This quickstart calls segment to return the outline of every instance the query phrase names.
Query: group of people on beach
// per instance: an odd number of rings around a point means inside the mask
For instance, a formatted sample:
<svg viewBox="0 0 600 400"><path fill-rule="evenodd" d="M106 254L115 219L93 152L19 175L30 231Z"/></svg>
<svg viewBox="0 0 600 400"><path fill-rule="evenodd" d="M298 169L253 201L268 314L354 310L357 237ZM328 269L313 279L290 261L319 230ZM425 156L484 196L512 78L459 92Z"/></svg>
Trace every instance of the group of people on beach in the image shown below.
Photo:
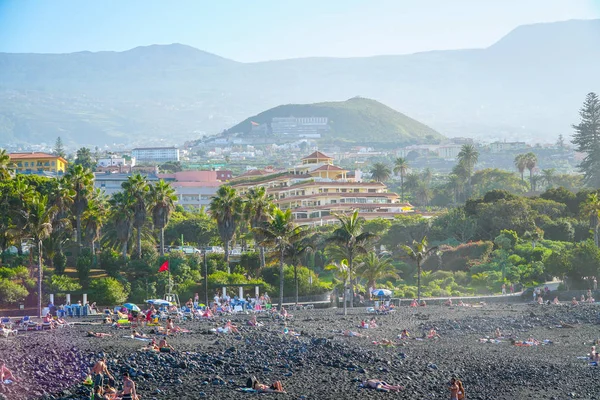
<svg viewBox="0 0 600 400"><path fill-rule="evenodd" d="M96 362L91 372L91 385L93 388L92 400L140 400L141 397L137 394L135 384L127 371L122 374L122 390L118 391L114 386L116 385L116 380L113 375L109 372L106 357L103 357Z"/></svg>

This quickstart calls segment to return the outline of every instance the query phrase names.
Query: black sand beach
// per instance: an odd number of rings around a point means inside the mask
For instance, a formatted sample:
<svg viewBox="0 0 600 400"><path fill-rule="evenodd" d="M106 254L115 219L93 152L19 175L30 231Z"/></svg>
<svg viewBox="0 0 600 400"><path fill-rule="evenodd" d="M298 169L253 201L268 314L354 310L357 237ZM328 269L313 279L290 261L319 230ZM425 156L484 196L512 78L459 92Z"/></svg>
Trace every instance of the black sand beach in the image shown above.
<svg viewBox="0 0 600 400"><path fill-rule="evenodd" d="M414 310L404 306L393 314L376 317L380 327L373 329L358 329L361 319L372 318L363 308L350 309L347 318L338 309L294 311L288 328L302 334L298 337L283 334L283 323L261 314L258 319L266 326L254 328L246 325L248 315L234 315L229 318L240 327L240 334L217 335L209 331L226 320L183 322L179 325L193 332L169 337L169 342L177 351L170 354L139 351L147 342L123 337L131 332L102 325L81 325L53 331L31 332L0 341L0 357L22 382L5 386L2 399L83 399L89 392L81 383L90 368L103 352L108 358L109 369L116 377L125 371L131 372L143 399L240 399L258 396L237 391L252 374L265 384L280 379L288 394L261 394L272 399L344 399L367 398L449 399L448 381L454 375L464 382L468 399L600 399L600 369L577 357L589 353L594 340L600 338L599 307L594 305L496 305L480 308L431 306ZM480 337L491 336L496 328L524 339L551 340L552 344L527 347L512 346L507 339L496 344L479 342ZM437 340L407 340L392 347L377 345L372 341L393 340L406 327L414 338L433 326L442 337ZM375 378L406 387L398 394L359 388L359 382L370 378ZM85 332L89 330L113 334L107 338L87 338ZM335 332L351 329L369 337L345 337ZM563 323L574 327L559 327ZM151 333L148 326L142 332Z"/></svg>

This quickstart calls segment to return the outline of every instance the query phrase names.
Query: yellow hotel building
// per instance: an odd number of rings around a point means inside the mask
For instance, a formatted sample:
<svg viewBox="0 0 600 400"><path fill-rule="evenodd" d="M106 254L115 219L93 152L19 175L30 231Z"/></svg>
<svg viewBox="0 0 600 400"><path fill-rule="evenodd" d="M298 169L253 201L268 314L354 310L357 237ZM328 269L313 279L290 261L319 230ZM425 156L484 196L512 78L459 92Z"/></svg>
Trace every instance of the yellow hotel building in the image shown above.
<svg viewBox="0 0 600 400"><path fill-rule="evenodd" d="M231 180L231 185L243 195L251 188L261 186L266 188L267 192L281 209L291 209L296 223L300 225L317 225L333 223L337 220L334 214L346 213L358 209L361 216L368 220L376 218L392 219L397 215L415 211L410 203L400 203L398 194L388 192L386 185L378 182L363 182L348 171L333 164L333 158L327 156L320 152L315 152L302 159L302 163L285 171L261 170L254 170Z"/></svg>
<svg viewBox="0 0 600 400"><path fill-rule="evenodd" d="M60 175L65 173L67 168L68 163L64 158L45 153L37 152L28 152L26 153L10 153L9 155L11 162L15 165L17 173L27 174L50 173Z"/></svg>

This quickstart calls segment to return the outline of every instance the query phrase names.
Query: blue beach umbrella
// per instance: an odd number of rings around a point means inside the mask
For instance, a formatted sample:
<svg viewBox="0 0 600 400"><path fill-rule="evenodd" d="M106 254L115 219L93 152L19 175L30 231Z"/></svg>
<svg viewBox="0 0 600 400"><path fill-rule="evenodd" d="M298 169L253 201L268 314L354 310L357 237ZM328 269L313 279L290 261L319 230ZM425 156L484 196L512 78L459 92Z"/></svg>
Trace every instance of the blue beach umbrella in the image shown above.
<svg viewBox="0 0 600 400"><path fill-rule="evenodd" d="M371 293L373 294L371 295L382 297L387 296L391 296L392 292L390 290L386 289L374 289Z"/></svg>
<svg viewBox="0 0 600 400"><path fill-rule="evenodd" d="M132 303L126 303L122 306L125 308L131 311L139 312L141 311L139 307L136 305Z"/></svg>

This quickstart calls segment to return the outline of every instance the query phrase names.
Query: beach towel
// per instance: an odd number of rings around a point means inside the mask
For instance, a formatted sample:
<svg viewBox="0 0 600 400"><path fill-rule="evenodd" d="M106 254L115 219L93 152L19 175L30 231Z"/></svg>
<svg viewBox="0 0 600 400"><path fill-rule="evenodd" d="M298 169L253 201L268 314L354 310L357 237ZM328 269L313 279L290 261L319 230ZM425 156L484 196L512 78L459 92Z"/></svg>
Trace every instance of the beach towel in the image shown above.
<svg viewBox="0 0 600 400"><path fill-rule="evenodd" d="M238 390L239 392L248 393L258 393L258 391L252 388L239 388Z"/></svg>
<svg viewBox="0 0 600 400"><path fill-rule="evenodd" d="M9 379L5 380L4 379L4 384L6 385L14 383L13 382L13 381Z"/></svg>

